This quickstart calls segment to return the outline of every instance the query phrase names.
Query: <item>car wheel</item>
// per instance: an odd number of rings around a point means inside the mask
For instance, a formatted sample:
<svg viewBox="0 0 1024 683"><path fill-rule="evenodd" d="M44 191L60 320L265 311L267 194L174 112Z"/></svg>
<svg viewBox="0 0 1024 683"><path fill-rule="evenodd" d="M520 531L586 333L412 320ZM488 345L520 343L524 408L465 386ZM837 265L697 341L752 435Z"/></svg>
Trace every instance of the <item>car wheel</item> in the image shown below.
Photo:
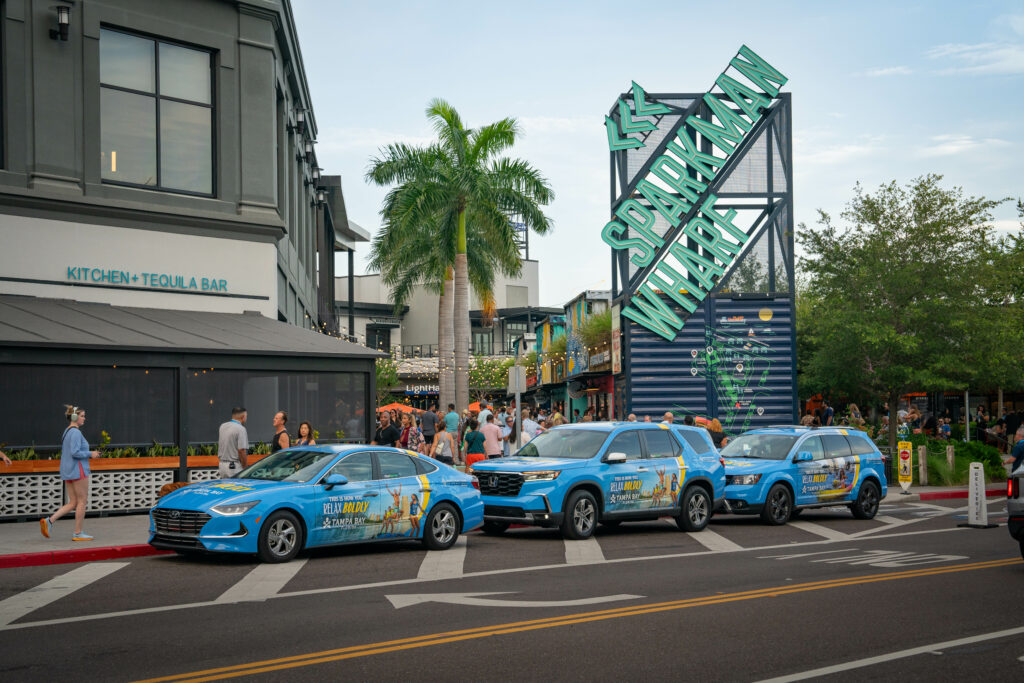
<svg viewBox="0 0 1024 683"><path fill-rule="evenodd" d="M700 486L694 485L685 490L683 497L680 514L676 518L677 524L681 531L696 532L703 530L710 521L711 513L711 501L706 490Z"/></svg>
<svg viewBox="0 0 1024 683"><path fill-rule="evenodd" d="M301 524L296 516L289 511L281 510L270 515L261 527L258 540L258 556L263 562L274 563L287 562L294 558L303 546L303 532Z"/></svg>
<svg viewBox="0 0 1024 683"><path fill-rule="evenodd" d="M790 519L792 512L792 497L788 489L782 484L775 484L769 491L765 501L764 507L761 513L761 519L766 523L770 525L783 525Z"/></svg>
<svg viewBox="0 0 1024 683"><path fill-rule="evenodd" d="M491 535L501 535L509 528L510 524L506 522L489 522L485 521L482 527L482 531L486 534Z"/></svg>
<svg viewBox="0 0 1024 683"><path fill-rule="evenodd" d="M864 520L871 519L875 516L878 510L880 501L880 492L878 486L874 482L869 480L862 483L857 497L851 509L852 513L855 518Z"/></svg>
<svg viewBox="0 0 1024 683"><path fill-rule="evenodd" d="M564 514L561 526L561 532L565 538L576 540L582 540L590 537L594 532L598 517L598 508L594 496L585 490L580 489L575 491L570 495L564 508Z"/></svg>
<svg viewBox="0 0 1024 683"><path fill-rule="evenodd" d="M603 527L613 528L617 527L621 524L622 520L603 520L599 522Z"/></svg>
<svg viewBox="0 0 1024 683"><path fill-rule="evenodd" d="M449 503L440 503L431 509L426 519L424 529L423 542L428 550L445 550L453 546L459 535L459 518L455 509Z"/></svg>
<svg viewBox="0 0 1024 683"><path fill-rule="evenodd" d="M1022 557L1023 559L1024 557L1024 540L1021 540L1020 543L1020 549Z"/></svg>

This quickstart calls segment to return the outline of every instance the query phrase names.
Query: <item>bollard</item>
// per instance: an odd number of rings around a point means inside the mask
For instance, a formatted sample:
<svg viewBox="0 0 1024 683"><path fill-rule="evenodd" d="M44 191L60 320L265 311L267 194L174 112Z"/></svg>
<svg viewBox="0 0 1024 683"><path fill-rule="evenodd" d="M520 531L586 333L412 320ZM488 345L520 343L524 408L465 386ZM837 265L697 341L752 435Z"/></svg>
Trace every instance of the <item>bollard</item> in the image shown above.
<svg viewBox="0 0 1024 683"><path fill-rule="evenodd" d="M919 485L924 486L928 485L927 462L927 451L926 446L918 446L918 453L919 477Z"/></svg>
<svg viewBox="0 0 1024 683"><path fill-rule="evenodd" d="M948 467L952 470L954 467L954 458L955 448L951 445L946 446L946 455Z"/></svg>
<svg viewBox="0 0 1024 683"><path fill-rule="evenodd" d="M983 465L979 462L972 462L969 471L968 522L959 524L958 527L983 528L993 528L999 526L988 522L986 493L985 488L985 478Z"/></svg>

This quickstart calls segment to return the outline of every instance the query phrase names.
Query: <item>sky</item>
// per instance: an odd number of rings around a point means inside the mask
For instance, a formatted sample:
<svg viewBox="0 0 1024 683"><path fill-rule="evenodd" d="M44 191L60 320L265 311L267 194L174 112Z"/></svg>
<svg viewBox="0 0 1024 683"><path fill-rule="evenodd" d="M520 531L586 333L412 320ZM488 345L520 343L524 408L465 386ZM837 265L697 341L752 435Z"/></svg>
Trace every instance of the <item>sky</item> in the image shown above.
<svg viewBox="0 0 1024 683"><path fill-rule="evenodd" d="M488 2L291 0L318 130L317 157L325 175L341 175L348 217L374 234L381 226L379 211L386 189L370 185L364 177L371 160L389 142L429 144L433 133L424 113L428 101L439 96L454 105L469 128L511 116L518 120L524 135L508 155L529 161L549 179L556 198L545 210L555 226L547 236L530 235L530 257L539 261L541 306L561 306L586 289L610 289L609 249L599 237L609 214L609 170L604 115L634 79L650 92L704 92L744 43L787 76L793 99L795 220L814 231L819 209L838 217L859 181L868 191L894 180L901 184L927 173L941 173L945 187L961 186L969 196L1024 197L1024 3L1020 2L722 2ZM1004 230L1020 228L1012 201L996 211L994 227ZM364 273L369 244L356 249L356 274Z"/></svg>

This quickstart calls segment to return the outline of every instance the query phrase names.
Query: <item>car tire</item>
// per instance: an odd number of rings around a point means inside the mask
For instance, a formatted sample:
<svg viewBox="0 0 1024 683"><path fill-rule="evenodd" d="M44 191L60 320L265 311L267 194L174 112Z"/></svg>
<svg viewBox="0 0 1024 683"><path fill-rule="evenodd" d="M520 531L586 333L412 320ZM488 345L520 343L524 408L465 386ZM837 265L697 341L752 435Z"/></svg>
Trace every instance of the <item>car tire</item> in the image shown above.
<svg viewBox="0 0 1024 683"><path fill-rule="evenodd" d="M1024 540L1022 540L1018 543L1020 543L1020 549L1022 557L1023 559L1024 557Z"/></svg>
<svg viewBox="0 0 1024 683"><path fill-rule="evenodd" d="M676 520L679 529L686 532L698 532L706 528L710 520L712 505L710 497L705 489L698 485L693 485L684 491L680 513Z"/></svg>
<svg viewBox="0 0 1024 683"><path fill-rule="evenodd" d="M483 533L490 535L501 535L509 528L510 524L506 522L498 522L490 521L492 522L485 521L482 526Z"/></svg>
<svg viewBox="0 0 1024 683"><path fill-rule="evenodd" d="M612 528L619 527L623 520L601 520L600 522L601 526Z"/></svg>
<svg viewBox="0 0 1024 683"><path fill-rule="evenodd" d="M561 531L564 538L575 540L583 540L589 538L594 532L598 518L598 507L594 496L586 490L578 489L570 494L563 509L564 513L561 525Z"/></svg>
<svg viewBox="0 0 1024 683"><path fill-rule="evenodd" d="M761 520L772 526L784 525L790 519L793 508L792 496L785 485L778 483L771 487L765 500L764 506L761 512Z"/></svg>
<svg viewBox="0 0 1024 683"><path fill-rule="evenodd" d="M851 507L851 512L855 518L863 520L868 520L873 518L877 513L880 501L880 491L877 484L874 481L868 480L862 483L857 498Z"/></svg>
<svg viewBox="0 0 1024 683"><path fill-rule="evenodd" d="M447 503L440 503L433 507L427 516L424 524L423 543L428 550L445 550L453 546L458 538L460 529L459 516L454 507Z"/></svg>
<svg viewBox="0 0 1024 683"><path fill-rule="evenodd" d="M272 563L280 563L289 561L295 557L304 545L303 528L298 518L293 513L286 510L280 510L269 515L262 526L258 538L258 556L263 562Z"/></svg>

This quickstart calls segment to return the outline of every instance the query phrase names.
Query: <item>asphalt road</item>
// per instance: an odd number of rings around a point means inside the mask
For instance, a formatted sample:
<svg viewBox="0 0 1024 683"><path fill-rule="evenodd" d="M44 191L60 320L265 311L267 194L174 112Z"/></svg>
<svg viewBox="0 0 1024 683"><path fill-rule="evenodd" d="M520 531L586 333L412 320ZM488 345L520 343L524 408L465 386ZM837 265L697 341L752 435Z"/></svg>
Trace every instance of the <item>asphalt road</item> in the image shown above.
<svg viewBox="0 0 1024 683"><path fill-rule="evenodd" d="M665 521L600 529L594 542L565 542L551 530L521 529L497 539L473 532L457 549L429 554L414 544L362 546L311 552L290 565L258 565L246 558L160 556L124 561L0 570L0 680L215 680L228 677L256 680L617 680L636 678L756 681L780 677L838 680L1024 680L1024 562L1004 526L986 530L958 528L966 501L885 505L876 521L855 521L845 509L808 513L784 528L765 527L755 518L720 516L701 534L684 534ZM1004 503L992 499L989 514L998 522Z"/></svg>

